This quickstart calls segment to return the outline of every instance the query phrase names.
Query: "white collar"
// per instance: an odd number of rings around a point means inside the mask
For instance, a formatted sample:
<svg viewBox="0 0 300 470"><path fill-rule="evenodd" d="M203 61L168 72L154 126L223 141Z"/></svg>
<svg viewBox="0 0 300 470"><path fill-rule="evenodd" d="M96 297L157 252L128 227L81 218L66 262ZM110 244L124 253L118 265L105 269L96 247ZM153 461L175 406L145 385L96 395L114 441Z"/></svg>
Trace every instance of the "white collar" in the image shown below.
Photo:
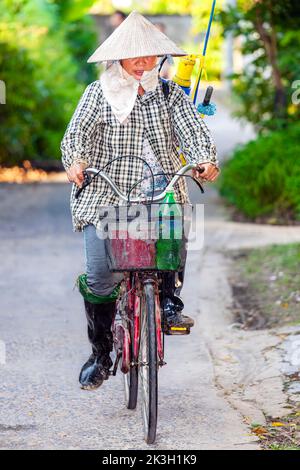
<svg viewBox="0 0 300 470"><path fill-rule="evenodd" d="M113 113L119 121L122 124L128 117L134 106L138 92L139 85L141 85L145 91L153 91L156 89L158 82L158 64L150 71L143 73L141 80L137 80L125 71L118 60L106 69L101 75L100 80L104 96L110 105Z"/></svg>

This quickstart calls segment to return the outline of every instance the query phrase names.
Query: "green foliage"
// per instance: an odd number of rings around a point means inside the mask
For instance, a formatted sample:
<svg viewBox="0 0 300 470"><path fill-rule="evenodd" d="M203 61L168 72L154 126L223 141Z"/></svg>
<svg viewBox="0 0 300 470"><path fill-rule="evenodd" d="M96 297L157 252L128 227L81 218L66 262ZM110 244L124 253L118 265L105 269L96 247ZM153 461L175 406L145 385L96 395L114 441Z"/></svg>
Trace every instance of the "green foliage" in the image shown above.
<svg viewBox="0 0 300 470"><path fill-rule="evenodd" d="M238 101L237 116L246 118L255 125L258 131L282 129L291 123L299 121L300 113L300 107L292 103L293 84L300 76L300 58L299 3L294 0L279 1L275 3L271 0L249 1L240 0L237 7L228 8L220 14L220 18L223 24L225 32L231 31L235 36L240 38L241 50L245 60L243 70L233 76L234 84L233 90Z"/></svg>
<svg viewBox="0 0 300 470"><path fill-rule="evenodd" d="M97 36L94 23L91 17L86 16L68 24L65 31L65 35L70 51L78 66L76 77L79 82L87 84L97 79L97 70L96 66L87 63L87 59L93 52L97 43Z"/></svg>
<svg viewBox="0 0 300 470"><path fill-rule="evenodd" d="M275 219L293 219L300 220L300 167L298 159L300 152L300 123L289 125L286 130L274 132L266 136L262 136L235 151L233 158L226 162L222 170L220 186L221 193L229 202L233 204L244 214L248 217L253 218L264 216L274 217Z"/></svg>
<svg viewBox="0 0 300 470"><path fill-rule="evenodd" d="M192 29L191 34L194 38L193 43L187 42L181 46L190 54L198 54L202 53L204 37L205 35L211 10L212 1L186 0L179 0L175 2L170 2L170 0L150 0L143 4L136 0L132 2L132 8L136 8L139 11L149 14L161 14L170 15L174 14L181 15L192 15ZM220 80L223 68L223 40L222 33L223 29L221 23L215 20L212 26L210 39L206 59L206 66L209 80ZM217 0L215 13L219 13L225 0Z"/></svg>
<svg viewBox="0 0 300 470"><path fill-rule="evenodd" d="M45 0L14 0L16 1L3 0L5 8L1 11L0 22L0 79L6 82L6 105L0 105L0 164L9 164L20 163L25 159L43 160L42 159L60 158L60 142L68 122L86 84L96 79L96 67L86 65L86 59L95 47L96 37L90 18L80 18L79 14L85 2L64 2ZM66 5L74 3L69 15ZM72 21L67 22L63 20L70 17Z"/></svg>
<svg viewBox="0 0 300 470"><path fill-rule="evenodd" d="M88 13L89 9L92 7L96 0L51 0L50 3L55 4L61 18L65 22L72 22L80 20L84 15Z"/></svg>
<svg viewBox="0 0 300 470"><path fill-rule="evenodd" d="M5 43L0 43L0 62L1 78L6 82L7 105L1 105L0 124L0 163L8 162L11 156L11 162L14 163L24 159L23 152L25 147L31 155L34 146L31 138L37 131L36 127L38 123L34 122L34 114L36 107L35 97L37 93L37 86L33 78L34 70L34 64L28 57L26 50L13 47Z"/></svg>
<svg viewBox="0 0 300 470"><path fill-rule="evenodd" d="M168 0L149 0L141 4L140 0L134 0L132 3L132 9L134 8L140 11L144 10L148 13L155 14L190 14L193 6L194 0L178 0L175 2L171 2Z"/></svg>

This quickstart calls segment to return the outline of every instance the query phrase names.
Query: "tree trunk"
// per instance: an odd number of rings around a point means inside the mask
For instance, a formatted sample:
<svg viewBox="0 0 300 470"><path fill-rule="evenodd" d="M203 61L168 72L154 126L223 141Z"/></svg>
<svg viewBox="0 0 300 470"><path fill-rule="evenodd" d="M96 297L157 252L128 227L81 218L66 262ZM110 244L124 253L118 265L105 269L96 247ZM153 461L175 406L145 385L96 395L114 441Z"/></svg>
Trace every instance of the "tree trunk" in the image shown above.
<svg viewBox="0 0 300 470"><path fill-rule="evenodd" d="M255 24L258 33L262 41L268 58L272 69L272 76L275 89L274 109L276 117L283 117L286 113L286 95L284 87L280 70L277 62L278 54L276 31L272 25L270 25L272 31L269 33L264 26L263 19L259 11L257 13L257 18Z"/></svg>

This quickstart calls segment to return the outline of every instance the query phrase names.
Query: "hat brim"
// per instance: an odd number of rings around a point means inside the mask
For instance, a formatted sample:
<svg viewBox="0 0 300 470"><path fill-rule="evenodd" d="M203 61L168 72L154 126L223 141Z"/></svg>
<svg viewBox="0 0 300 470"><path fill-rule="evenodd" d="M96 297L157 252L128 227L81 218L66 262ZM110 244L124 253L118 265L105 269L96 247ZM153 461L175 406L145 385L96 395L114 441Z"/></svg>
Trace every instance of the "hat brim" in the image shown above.
<svg viewBox="0 0 300 470"><path fill-rule="evenodd" d="M170 55L174 57L187 56L186 52L180 48L154 25L147 19L134 10L96 50L86 62L93 63L136 58L140 57L153 56L161 57L166 55Z"/></svg>

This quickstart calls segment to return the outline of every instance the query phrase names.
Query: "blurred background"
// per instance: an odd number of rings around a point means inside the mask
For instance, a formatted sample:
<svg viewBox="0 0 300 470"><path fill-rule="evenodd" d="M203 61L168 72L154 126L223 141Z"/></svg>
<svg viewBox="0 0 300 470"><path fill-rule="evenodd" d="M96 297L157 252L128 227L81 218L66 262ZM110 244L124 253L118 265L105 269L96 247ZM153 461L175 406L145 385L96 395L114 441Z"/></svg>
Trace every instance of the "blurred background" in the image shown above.
<svg viewBox="0 0 300 470"><path fill-rule="evenodd" d="M67 124L86 85L99 77L101 69L85 62L92 52L134 8L144 14L163 31L190 53L201 53L212 1L179 0L175 3L164 0L63 0L2 0L0 19L0 134L0 181L15 181L49 179L51 175L32 171L32 166L47 170L60 170L60 142ZM298 0L280 0L275 3L270 0L218 0L206 61L208 81L214 83L224 116L221 125L216 130L217 135L235 117L239 117L242 130L237 139L235 127L227 139L218 139L220 154L232 159L224 168L220 190L222 195L248 218L270 217L300 220L299 166L297 160L299 150L300 48L300 8ZM170 78L175 74L177 63L175 59L175 65L164 67L163 75ZM255 137L255 142L234 152L234 144L246 141ZM207 85L202 81L202 89Z"/></svg>

